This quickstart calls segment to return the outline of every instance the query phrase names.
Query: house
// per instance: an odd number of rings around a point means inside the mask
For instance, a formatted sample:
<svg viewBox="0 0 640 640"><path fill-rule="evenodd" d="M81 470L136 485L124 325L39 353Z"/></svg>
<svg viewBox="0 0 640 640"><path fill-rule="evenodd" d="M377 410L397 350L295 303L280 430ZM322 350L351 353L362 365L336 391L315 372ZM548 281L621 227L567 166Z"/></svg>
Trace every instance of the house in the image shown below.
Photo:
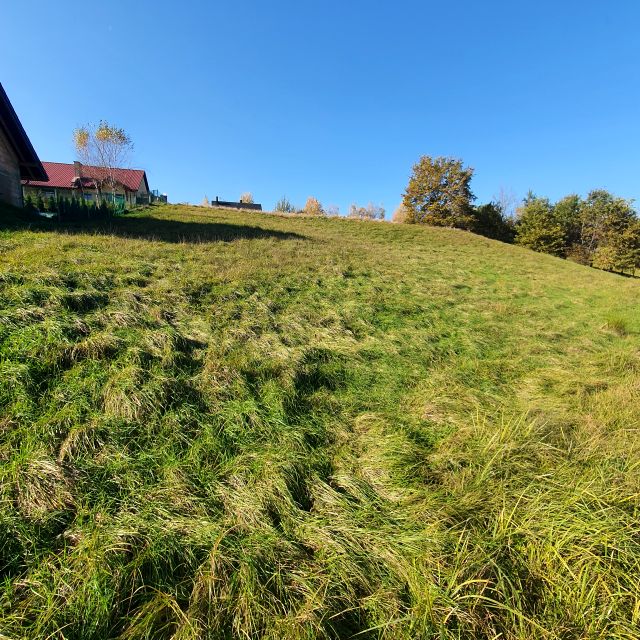
<svg viewBox="0 0 640 640"><path fill-rule="evenodd" d="M218 198L217 195L215 201L211 201L210 204L211 207L224 208L245 209L249 210L262 211L262 204L242 202L226 201L219 200L219 196Z"/></svg>
<svg viewBox="0 0 640 640"><path fill-rule="evenodd" d="M97 201L104 199L128 205L134 205L140 202L150 202L152 198L145 170L116 168L109 172L106 168L84 165L79 162L72 163L42 162L49 180L27 179L22 182L25 197L30 194L34 199L40 196L44 199L53 198L76 198L88 201Z"/></svg>
<svg viewBox="0 0 640 640"><path fill-rule="evenodd" d="M21 186L21 180L36 180L43 181L47 180L47 174L15 112L1 83L0 86L0 200L19 207L23 206L23 198Z"/></svg>

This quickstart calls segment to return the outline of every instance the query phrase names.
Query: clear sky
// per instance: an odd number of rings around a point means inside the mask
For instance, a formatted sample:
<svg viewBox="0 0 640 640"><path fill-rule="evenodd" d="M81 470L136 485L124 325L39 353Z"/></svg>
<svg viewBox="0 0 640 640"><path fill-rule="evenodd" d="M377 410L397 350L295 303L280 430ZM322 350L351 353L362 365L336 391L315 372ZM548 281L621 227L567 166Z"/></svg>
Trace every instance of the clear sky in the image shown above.
<svg viewBox="0 0 640 640"><path fill-rule="evenodd" d="M522 197L528 190L553 198L602 186L621 196L640 199L640 3L636 0L423 1L327 0L321 1L89 0L0 0L0 79L42 160L68 162L74 159L70 132L80 124L105 119L128 130L136 146L131 166L146 168L151 186L169 194L170 202L200 202L204 196L236 199L246 190L269 209L282 194L300 206L310 194L346 213L349 203L381 202L390 213L399 201L414 162L423 154L457 156L476 169L472 186L480 202L490 200L502 187Z"/></svg>

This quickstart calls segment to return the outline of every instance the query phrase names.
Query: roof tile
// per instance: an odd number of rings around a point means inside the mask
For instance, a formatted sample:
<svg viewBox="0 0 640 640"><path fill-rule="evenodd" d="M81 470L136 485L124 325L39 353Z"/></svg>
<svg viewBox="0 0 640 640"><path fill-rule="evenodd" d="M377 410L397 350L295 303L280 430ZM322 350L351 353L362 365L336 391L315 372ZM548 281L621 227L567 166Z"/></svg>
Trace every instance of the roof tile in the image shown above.
<svg viewBox="0 0 640 640"><path fill-rule="evenodd" d="M42 162L50 180L46 181L23 180L23 184L38 187L69 188L74 187L73 182L76 176L74 164L50 162ZM114 177L116 181L124 186L129 190L134 191L138 190L145 175L144 170L136 169L126 169L118 168L114 170ZM86 165L82 165L82 185L89 188L93 187L93 178L98 178L107 174L103 168Z"/></svg>

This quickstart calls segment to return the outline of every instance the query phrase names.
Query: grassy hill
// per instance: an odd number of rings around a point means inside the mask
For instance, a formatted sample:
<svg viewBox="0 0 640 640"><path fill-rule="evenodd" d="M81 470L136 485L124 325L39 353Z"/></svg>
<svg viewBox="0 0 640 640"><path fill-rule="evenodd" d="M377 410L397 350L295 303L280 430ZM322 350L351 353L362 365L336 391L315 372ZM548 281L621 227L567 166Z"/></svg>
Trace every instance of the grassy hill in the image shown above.
<svg viewBox="0 0 640 640"><path fill-rule="evenodd" d="M165 205L86 229L44 222L29 226L5 210L0 219L0 637L73 639L318 638L637 638L640 621L640 534L640 283L459 231L341 220L289 218Z"/></svg>

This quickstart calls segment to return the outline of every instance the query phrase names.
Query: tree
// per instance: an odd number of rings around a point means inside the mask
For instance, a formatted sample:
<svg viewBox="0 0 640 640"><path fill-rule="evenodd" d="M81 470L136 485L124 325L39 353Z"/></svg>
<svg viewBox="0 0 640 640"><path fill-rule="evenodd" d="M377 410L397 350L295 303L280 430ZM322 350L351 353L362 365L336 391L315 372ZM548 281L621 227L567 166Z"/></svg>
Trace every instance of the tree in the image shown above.
<svg viewBox="0 0 640 640"><path fill-rule="evenodd" d="M392 222L397 223L403 223L407 222L407 210L402 201L396 208L393 213L392 218Z"/></svg>
<svg viewBox="0 0 640 640"><path fill-rule="evenodd" d="M498 194L493 199L493 203L501 212L503 219L507 220L514 218L518 202L518 198L513 190L500 187Z"/></svg>
<svg viewBox="0 0 640 640"><path fill-rule="evenodd" d="M513 220L505 215L499 203L490 202L490 203L471 208L473 220L470 230L480 235L505 242L512 242L515 235Z"/></svg>
<svg viewBox="0 0 640 640"><path fill-rule="evenodd" d="M324 211L320 202L315 198L310 196L307 200L303 212L307 215L312 215L316 216L320 215L324 215Z"/></svg>
<svg viewBox="0 0 640 640"><path fill-rule="evenodd" d="M241 194L239 202L241 203L248 204L253 204L254 202L253 196L251 192L245 192Z"/></svg>
<svg viewBox="0 0 640 640"><path fill-rule="evenodd" d="M608 242L600 246L595 250L593 255L592 266L609 271L614 271L619 273L630 272L635 275L636 269L640 268L640 221L636 220L623 231L612 235Z"/></svg>
<svg viewBox="0 0 640 640"><path fill-rule="evenodd" d="M473 168L464 167L461 160L453 158L424 156L414 165L412 174L403 198L403 203L407 211L407 222L416 223L424 223L439 226L469 228L471 221L470 211L472 202L475 198L469 186L473 175Z"/></svg>
<svg viewBox="0 0 640 640"><path fill-rule="evenodd" d="M46 206L47 212L52 213L58 213L57 205L56 201L53 196L49 196L49 197L46 202Z"/></svg>
<svg viewBox="0 0 640 640"><path fill-rule="evenodd" d="M207 196L205 195L201 204L202 207L210 207L211 205L209 200Z"/></svg>
<svg viewBox="0 0 640 640"><path fill-rule="evenodd" d="M125 131L103 120L96 126L88 124L77 129L73 133L74 145L79 158L84 165L83 172L95 182L99 193L106 187L113 191L118 183L117 169L126 166L133 148L133 143Z"/></svg>
<svg viewBox="0 0 640 640"><path fill-rule="evenodd" d="M554 215L554 209L547 198L539 198L529 192L522 205L517 211L517 217L515 226L516 232L516 243L534 250L562 257L566 248L566 240L564 228L557 220Z"/></svg>
<svg viewBox="0 0 640 640"><path fill-rule="evenodd" d="M325 214L326 216L333 217L340 217L340 210L338 206L336 205L329 205L326 209Z"/></svg>
<svg viewBox="0 0 640 640"><path fill-rule="evenodd" d="M366 207L353 204L350 207L348 217L364 220L373 220L384 219L385 213L384 207L375 205L373 203L369 203Z"/></svg>
<svg viewBox="0 0 640 640"><path fill-rule="evenodd" d="M290 202L286 196L283 196L278 202L277 200L274 210L275 211L283 213L295 213L295 208L291 202Z"/></svg>
<svg viewBox="0 0 640 640"><path fill-rule="evenodd" d="M36 208L32 197L31 194L27 194L27 195L24 200L24 209L30 212L34 212Z"/></svg>
<svg viewBox="0 0 640 640"><path fill-rule="evenodd" d="M640 223L630 201L616 197L604 190L595 190L590 192L581 209L580 214L582 237L582 244L589 253L592 266L602 269L619 272L634 271L638 266L640 254Z"/></svg>
<svg viewBox="0 0 640 640"><path fill-rule="evenodd" d="M624 232L637 218L631 202L614 196L605 190L599 189L590 192L580 208L579 214L580 232L580 242L590 254L594 252L601 246L610 243L613 236Z"/></svg>
<svg viewBox="0 0 640 640"><path fill-rule="evenodd" d="M570 194L558 201L553 208L554 217L558 224L562 226L565 236L567 248L569 248L580 243L581 231L580 214L583 204L582 198L575 194Z"/></svg>

